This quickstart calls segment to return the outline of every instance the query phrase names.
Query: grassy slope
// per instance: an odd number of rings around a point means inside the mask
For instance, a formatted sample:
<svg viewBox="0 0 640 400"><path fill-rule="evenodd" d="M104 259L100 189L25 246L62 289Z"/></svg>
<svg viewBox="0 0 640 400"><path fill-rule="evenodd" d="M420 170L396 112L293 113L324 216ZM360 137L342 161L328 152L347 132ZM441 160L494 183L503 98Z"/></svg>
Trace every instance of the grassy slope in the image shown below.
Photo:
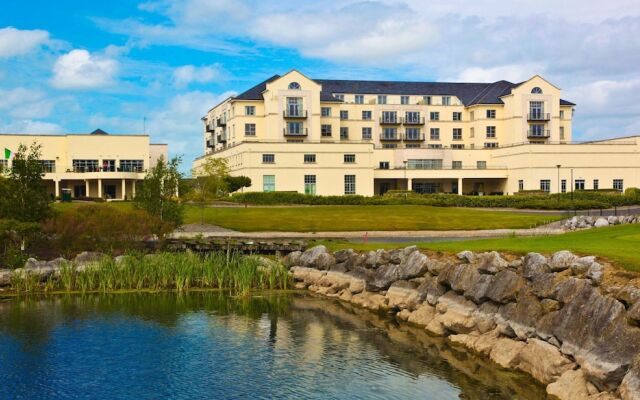
<svg viewBox="0 0 640 400"><path fill-rule="evenodd" d="M411 243L421 248L435 251L456 252L464 250L479 251L488 251L492 250L523 254L531 251L543 253L550 253L560 250L570 250L579 254L600 256L626 269L634 271L640 271L640 225L621 225L613 227L601 228L569 233L563 235L528 237L516 237L485 239L468 241L423 243ZM371 243L367 244L327 241L322 243L333 249L352 248L359 250L366 250L382 248L406 247L409 243Z"/></svg>
<svg viewBox="0 0 640 400"><path fill-rule="evenodd" d="M555 216L459 208L451 208L405 205L383 206L322 206L267 208L254 207L244 208L205 208L204 213L204 222L240 231L280 231L303 232L338 231L356 231L379 230L383 231L404 230L466 230L508 228L528 228L557 220ZM190 205L186 210L185 223L200 223L200 208Z"/></svg>

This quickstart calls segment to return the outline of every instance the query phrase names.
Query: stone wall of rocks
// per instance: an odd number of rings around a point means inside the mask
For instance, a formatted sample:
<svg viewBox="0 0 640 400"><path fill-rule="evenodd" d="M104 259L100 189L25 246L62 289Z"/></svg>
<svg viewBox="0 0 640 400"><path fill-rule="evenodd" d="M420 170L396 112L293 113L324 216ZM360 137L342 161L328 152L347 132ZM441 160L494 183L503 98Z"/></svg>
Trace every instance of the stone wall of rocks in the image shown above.
<svg viewBox="0 0 640 400"><path fill-rule="evenodd" d="M73 265L76 270L81 271L86 268L92 266L107 255L97 252L81 252L73 260L69 260L62 258L57 258L53 260L47 261L30 258L26 261L24 267L11 270L9 269L0 269L0 287L11 285L12 276L26 274L37 277L41 282L45 282L50 276L58 274L61 269L66 265ZM125 256L118 256L115 261L121 258Z"/></svg>
<svg viewBox="0 0 640 400"><path fill-rule="evenodd" d="M606 286L603 280L607 271L594 257L579 257L567 251L557 252L548 258L540 254L530 253L523 258L504 257L495 252L483 253L462 252L455 256L428 257L414 247L389 251L380 250L363 253L346 250L331 253L322 245L303 252L293 252L282 260L289 267L298 288L350 302L371 310L394 313L397 319L422 327L432 334L446 336L453 345L462 346L488 358L504 368L524 371L546 386L549 397L563 399L640 399L640 289L630 281L623 286Z"/></svg>
<svg viewBox="0 0 640 400"><path fill-rule="evenodd" d="M606 217L588 216L575 216L567 220L562 224L562 228L567 230L585 229L603 227L613 225L640 223L640 215L630 215L626 216L610 216Z"/></svg>

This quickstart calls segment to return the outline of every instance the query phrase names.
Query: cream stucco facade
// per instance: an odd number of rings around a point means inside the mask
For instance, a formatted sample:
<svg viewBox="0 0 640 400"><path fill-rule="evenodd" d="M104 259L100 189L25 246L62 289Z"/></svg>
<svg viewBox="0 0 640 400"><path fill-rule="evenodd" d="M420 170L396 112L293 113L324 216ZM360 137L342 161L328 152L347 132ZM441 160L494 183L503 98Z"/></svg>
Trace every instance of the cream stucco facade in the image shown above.
<svg viewBox="0 0 640 400"><path fill-rule="evenodd" d="M517 84L501 80L490 84L313 80L294 70L282 76L275 76L234 97L230 97L214 107L202 118L205 127L202 156L194 161L195 168L208 157L226 158L233 175L245 175L252 179L251 191L293 191L326 195L360 194L369 196L381 194L390 189L410 189L422 193L441 192L468 194L513 193L523 190L569 191L573 188L584 189L640 187L640 140L636 137L581 143L572 142L572 121L575 104L562 99L560 89L539 76Z"/></svg>
<svg viewBox="0 0 640 400"><path fill-rule="evenodd" d="M135 196L136 182L144 179L148 169L154 166L161 155L167 160L168 146L165 144L151 144L148 135L110 135L101 131L91 134L41 135L23 134L0 134L0 148L15 154L20 144L29 146L33 143L41 144L41 160L45 172L44 178L51 196L60 196L63 190L71 190L72 197L87 197L111 199L130 199ZM11 167L12 156L2 158L2 166Z"/></svg>

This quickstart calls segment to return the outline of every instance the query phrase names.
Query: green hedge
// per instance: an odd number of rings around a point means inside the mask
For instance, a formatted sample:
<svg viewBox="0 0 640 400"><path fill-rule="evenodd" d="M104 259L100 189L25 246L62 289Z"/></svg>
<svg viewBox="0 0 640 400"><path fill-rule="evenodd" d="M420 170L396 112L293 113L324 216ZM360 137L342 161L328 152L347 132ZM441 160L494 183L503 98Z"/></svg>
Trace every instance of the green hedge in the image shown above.
<svg viewBox="0 0 640 400"><path fill-rule="evenodd" d="M629 205L640 204L640 196L627 195L589 191L573 192L573 199L571 193L540 195L496 196L463 196L452 194L422 194L398 192L389 195L368 197L358 195L340 196L314 196L291 192L272 192L268 193L252 192L234 194L230 199L237 202L259 205L275 205L288 204L311 205L391 205L402 204L423 205L447 207L469 207L537 209L558 209L571 210L608 208Z"/></svg>

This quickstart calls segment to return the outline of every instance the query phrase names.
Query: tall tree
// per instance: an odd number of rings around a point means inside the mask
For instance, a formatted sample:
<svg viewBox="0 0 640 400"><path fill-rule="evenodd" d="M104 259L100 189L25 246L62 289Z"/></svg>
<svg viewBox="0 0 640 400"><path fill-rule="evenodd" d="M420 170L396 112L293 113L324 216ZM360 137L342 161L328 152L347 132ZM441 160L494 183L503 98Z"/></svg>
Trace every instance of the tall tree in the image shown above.
<svg viewBox="0 0 640 400"><path fill-rule="evenodd" d="M13 158L11 167L6 177L0 184L0 218L9 218L24 222L41 222L50 215L51 209L50 205L51 199L47 192L46 186L43 179L44 173L40 160L41 154L41 146L34 142L30 147L20 144Z"/></svg>
<svg viewBox="0 0 640 400"><path fill-rule="evenodd" d="M179 190L182 178L182 174L178 169L181 162L181 157L175 157L167 162L161 156L155 166L149 171L137 192L137 196L134 200L137 207L145 210L150 214L159 217L161 221L171 223L175 226L182 224L184 208L179 199Z"/></svg>

